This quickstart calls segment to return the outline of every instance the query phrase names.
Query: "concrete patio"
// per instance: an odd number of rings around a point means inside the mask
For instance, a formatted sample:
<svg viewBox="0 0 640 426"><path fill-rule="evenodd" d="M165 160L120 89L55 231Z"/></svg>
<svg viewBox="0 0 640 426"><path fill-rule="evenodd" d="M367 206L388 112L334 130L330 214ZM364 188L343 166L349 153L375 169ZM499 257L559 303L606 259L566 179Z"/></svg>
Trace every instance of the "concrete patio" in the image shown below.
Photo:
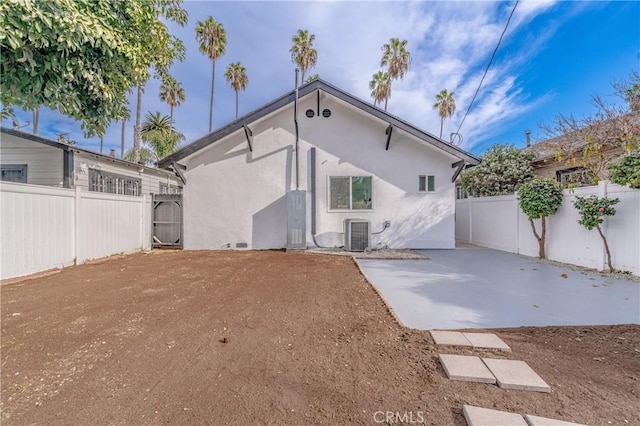
<svg viewBox="0 0 640 426"><path fill-rule="evenodd" d="M383 260L361 259L357 260L368 279L375 285L403 323L408 327L427 330L436 329L493 328L529 326L606 325L640 323L640 281L618 278L556 265L531 258L479 247L469 246L451 250L420 250L431 260Z"/></svg>

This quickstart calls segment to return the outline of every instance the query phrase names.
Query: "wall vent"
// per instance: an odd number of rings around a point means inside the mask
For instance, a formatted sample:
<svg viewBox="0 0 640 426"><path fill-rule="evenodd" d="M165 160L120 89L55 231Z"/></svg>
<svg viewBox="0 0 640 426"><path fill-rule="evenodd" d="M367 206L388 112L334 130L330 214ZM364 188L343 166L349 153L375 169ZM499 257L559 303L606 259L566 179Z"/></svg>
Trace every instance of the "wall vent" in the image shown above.
<svg viewBox="0 0 640 426"><path fill-rule="evenodd" d="M370 221L362 219L344 219L344 231L345 239L344 248L348 251L364 251L370 246L371 234L371 228Z"/></svg>
<svg viewBox="0 0 640 426"><path fill-rule="evenodd" d="M322 116L326 118L328 118L330 117L332 113L331 114L331 110L327 109L324 109L322 112Z"/></svg>
<svg viewBox="0 0 640 426"><path fill-rule="evenodd" d="M315 114L315 112L311 109L307 109L305 113L306 117L311 118L313 118Z"/></svg>

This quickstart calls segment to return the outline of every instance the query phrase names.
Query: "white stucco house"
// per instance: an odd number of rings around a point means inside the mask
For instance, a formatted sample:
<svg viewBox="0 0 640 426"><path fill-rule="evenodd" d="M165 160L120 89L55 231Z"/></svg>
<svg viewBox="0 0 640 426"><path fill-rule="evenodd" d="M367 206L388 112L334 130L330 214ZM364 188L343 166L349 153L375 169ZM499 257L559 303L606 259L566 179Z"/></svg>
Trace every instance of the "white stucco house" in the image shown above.
<svg viewBox="0 0 640 426"><path fill-rule="evenodd" d="M165 170L134 163L36 135L18 130L0 127L0 180L56 187L71 188L79 187L86 191L110 193L133 196L149 194L180 193L182 186L182 182L175 173Z"/></svg>
<svg viewBox="0 0 640 426"><path fill-rule="evenodd" d="M479 164L479 158L321 80L314 80L182 148L159 162L158 166L177 172L184 180L184 249L248 248L253 249L339 247L360 249L385 245L391 248L455 248L455 178L464 167Z"/></svg>

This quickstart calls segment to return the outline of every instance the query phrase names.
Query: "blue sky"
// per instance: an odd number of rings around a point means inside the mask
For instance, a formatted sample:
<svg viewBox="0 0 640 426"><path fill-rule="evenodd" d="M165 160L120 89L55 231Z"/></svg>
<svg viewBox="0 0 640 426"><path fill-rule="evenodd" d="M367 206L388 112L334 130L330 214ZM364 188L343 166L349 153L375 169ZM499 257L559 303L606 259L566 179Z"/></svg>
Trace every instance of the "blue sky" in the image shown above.
<svg viewBox="0 0 640 426"><path fill-rule="evenodd" d="M235 119L235 94L223 78L224 70L230 62L239 61L246 67L249 80L247 90L240 93L240 115L255 109L294 88L294 69L289 52L292 37L299 27L316 35L315 46L318 52L318 65L310 72L362 99L372 102L368 85L372 75L380 69L381 46L392 37L406 39L412 55L411 66L405 80L394 82L388 108L390 112L435 135L439 134L440 118L432 107L436 93L443 89L455 92L457 110L452 119L445 121L444 136L456 130L462 119L511 10L514 2L444 2L357 2L345 1L323 2L200 2L185 2L190 19L186 27L170 26L172 33L183 40L187 49L186 61L174 65L171 72L184 86L187 100L174 111L175 126L186 135L186 144L207 133L211 74L211 62L199 52L195 36L196 21L212 16L226 27L228 40L227 52L216 64L214 129ZM479 155L495 142L525 145L524 130L531 129L533 141L546 138L538 124L562 113L579 116L592 114L591 94L609 95L613 93L610 83L627 77L632 69L638 70L640 57L640 2L561 2L549 1L521 1L476 101L462 127L463 148ZM85 141L79 123L44 108L41 113L39 134L53 138L64 131L83 148L99 150L98 137ZM169 107L158 99L159 82L151 79L145 89L141 111L160 111L169 115ZM120 123L109 128L105 137L105 154L113 147L120 153ZM129 121L126 132L126 146L131 147L133 122ZM20 122L31 120L31 113L19 111ZM131 95L131 110L136 108Z"/></svg>

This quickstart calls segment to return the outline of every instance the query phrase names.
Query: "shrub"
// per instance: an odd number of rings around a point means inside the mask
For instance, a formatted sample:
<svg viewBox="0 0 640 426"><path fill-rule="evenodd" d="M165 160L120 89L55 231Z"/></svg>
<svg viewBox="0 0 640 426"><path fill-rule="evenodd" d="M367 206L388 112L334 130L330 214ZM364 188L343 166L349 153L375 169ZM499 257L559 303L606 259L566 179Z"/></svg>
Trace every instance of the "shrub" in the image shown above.
<svg viewBox="0 0 640 426"><path fill-rule="evenodd" d="M546 256L545 252L546 232L546 217L555 214L561 205L563 200L562 188L560 184L553 180L546 178L537 178L523 184L518 191L519 202L521 210L528 216L534 235L539 243L539 257L543 260ZM535 226L534 219L541 219L541 232L539 235Z"/></svg>

